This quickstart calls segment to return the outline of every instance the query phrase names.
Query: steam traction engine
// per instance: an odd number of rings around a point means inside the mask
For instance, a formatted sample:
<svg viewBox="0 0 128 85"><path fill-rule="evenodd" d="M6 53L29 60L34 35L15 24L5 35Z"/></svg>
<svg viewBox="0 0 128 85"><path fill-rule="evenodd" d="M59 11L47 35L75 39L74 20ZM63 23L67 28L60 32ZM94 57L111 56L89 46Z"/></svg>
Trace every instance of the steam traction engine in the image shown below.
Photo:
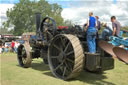
<svg viewBox="0 0 128 85"><path fill-rule="evenodd" d="M42 58L45 64L49 64L50 69L53 75L58 78L65 80L66 80L77 77L83 69L85 69L91 72L99 72L111 69L115 68L114 67L114 60L111 55L99 48L101 47L97 46L97 52L96 54L92 54L88 53L88 48L86 38L86 34L83 29L79 26L78 25L70 27L66 28L68 27L57 28L56 26L56 22L51 18L49 17L45 17L41 22L41 17L39 13L37 13L36 16L36 35L31 37L29 41L27 41L23 44L18 47L18 61L20 66L26 68L31 66L32 59L37 58ZM100 41L100 39L96 40L99 41Z"/></svg>

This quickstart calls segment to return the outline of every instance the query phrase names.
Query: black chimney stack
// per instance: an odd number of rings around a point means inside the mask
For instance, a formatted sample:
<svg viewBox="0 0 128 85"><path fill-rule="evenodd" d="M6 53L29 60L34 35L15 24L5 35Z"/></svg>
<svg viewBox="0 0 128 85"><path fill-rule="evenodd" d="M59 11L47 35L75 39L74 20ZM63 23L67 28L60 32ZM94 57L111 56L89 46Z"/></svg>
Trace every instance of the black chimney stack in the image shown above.
<svg viewBox="0 0 128 85"><path fill-rule="evenodd" d="M39 31L41 19L41 13L37 13L35 14L36 22L36 33L40 32Z"/></svg>

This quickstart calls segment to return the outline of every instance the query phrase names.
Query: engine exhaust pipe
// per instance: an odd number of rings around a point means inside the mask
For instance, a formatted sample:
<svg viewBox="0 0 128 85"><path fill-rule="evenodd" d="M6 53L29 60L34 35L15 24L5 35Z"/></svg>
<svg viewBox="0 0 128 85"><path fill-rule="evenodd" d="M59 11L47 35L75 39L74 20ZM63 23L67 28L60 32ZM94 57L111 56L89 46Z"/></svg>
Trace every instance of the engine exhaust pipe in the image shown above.
<svg viewBox="0 0 128 85"><path fill-rule="evenodd" d="M127 64L128 64L128 50L126 50L123 48L118 47L114 47L113 50L113 51L117 57L118 58Z"/></svg>
<svg viewBox="0 0 128 85"><path fill-rule="evenodd" d="M36 33L38 33L40 27L41 17L41 13L36 13L35 15L36 27Z"/></svg>
<svg viewBox="0 0 128 85"><path fill-rule="evenodd" d="M113 58L116 58L116 56L114 52L113 51L114 46L113 45L108 43L108 42L101 40L102 41L98 41L100 42L98 43L100 47L101 48L106 52L113 56Z"/></svg>

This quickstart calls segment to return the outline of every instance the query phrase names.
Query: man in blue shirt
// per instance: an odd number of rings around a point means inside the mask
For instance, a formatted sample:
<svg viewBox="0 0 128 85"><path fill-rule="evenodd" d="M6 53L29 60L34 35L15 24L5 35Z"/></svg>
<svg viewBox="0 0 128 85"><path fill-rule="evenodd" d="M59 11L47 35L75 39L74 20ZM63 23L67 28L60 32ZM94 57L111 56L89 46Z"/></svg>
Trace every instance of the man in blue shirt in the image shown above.
<svg viewBox="0 0 128 85"><path fill-rule="evenodd" d="M97 24L95 17L93 17L93 12L90 12L89 14L89 18L87 20L87 25L85 29L85 32L87 32L87 38L88 48L90 53L96 53L96 28L94 28L98 25Z"/></svg>

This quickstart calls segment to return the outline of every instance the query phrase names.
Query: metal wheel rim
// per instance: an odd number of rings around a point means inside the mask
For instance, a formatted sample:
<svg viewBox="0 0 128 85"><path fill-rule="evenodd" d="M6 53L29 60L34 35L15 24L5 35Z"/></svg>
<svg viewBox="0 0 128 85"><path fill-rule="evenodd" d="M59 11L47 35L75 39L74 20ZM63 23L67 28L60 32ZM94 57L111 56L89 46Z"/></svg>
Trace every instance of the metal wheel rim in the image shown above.
<svg viewBox="0 0 128 85"><path fill-rule="evenodd" d="M18 48L18 55L17 53L18 62L21 67L26 67L24 68L30 67L32 59L31 60L30 51L30 45L25 43L24 45L20 45Z"/></svg>
<svg viewBox="0 0 128 85"><path fill-rule="evenodd" d="M52 42L50 46L49 47L48 55L48 59L50 66L51 69L53 74L57 77L61 79L66 80L72 78L78 74L76 73L77 74L73 74L74 68L76 61L75 63L75 59L74 55L75 57L74 49L70 40L63 35L59 35L55 37ZM61 44L60 44L57 42L61 42ZM53 44L55 45L52 45ZM53 51L50 51L51 50Z"/></svg>

